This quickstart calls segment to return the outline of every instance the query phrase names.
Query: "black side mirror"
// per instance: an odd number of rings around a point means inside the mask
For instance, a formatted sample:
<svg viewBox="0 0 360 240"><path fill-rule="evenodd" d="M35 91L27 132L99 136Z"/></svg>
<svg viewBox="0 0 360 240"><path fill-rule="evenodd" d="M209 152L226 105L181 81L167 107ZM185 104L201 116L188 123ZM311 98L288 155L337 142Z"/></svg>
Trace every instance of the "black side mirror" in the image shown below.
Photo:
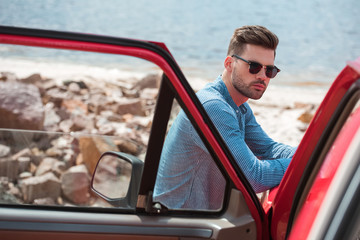
<svg viewBox="0 0 360 240"><path fill-rule="evenodd" d="M116 207L128 209L135 209L136 207L138 194L140 186L144 162L139 159L129 154L118 152L105 152L100 158L98 162L91 181L91 189L99 196L112 205Z"/></svg>

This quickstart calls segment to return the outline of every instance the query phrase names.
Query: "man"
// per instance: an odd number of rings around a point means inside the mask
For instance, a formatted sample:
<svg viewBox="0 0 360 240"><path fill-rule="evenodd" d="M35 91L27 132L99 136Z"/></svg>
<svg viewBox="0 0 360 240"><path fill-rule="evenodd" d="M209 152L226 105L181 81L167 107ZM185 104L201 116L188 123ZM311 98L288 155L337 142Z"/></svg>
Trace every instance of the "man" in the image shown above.
<svg viewBox="0 0 360 240"><path fill-rule="evenodd" d="M248 99L260 99L267 87L271 78L275 77L280 70L274 66L275 53L278 42L278 37L263 26L245 26L235 30L229 45L227 56L224 62L224 71L214 82L207 85L197 93L197 95L211 119L227 144L235 159L256 192L263 192L279 184L285 172L296 149L274 141L265 133L257 122L251 109L247 102ZM169 132L164 145L159 167L154 193L154 201L160 202L167 207L173 209L183 208L196 209L207 209L211 210L220 209L224 198L225 180L202 142L183 111L181 111L174 122Z"/></svg>

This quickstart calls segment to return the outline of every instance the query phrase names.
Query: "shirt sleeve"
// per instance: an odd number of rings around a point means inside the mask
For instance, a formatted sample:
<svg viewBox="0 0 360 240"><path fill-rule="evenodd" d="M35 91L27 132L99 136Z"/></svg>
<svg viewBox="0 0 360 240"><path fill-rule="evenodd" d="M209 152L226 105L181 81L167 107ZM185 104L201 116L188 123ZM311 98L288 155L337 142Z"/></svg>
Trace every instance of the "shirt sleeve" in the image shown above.
<svg viewBox="0 0 360 240"><path fill-rule="evenodd" d="M253 187L256 192L262 192L278 185L280 182L291 160L290 153L272 154L270 149L275 149L280 147L280 145L276 145L265 133L252 119L248 119L247 124L250 126L248 130L241 129L239 121L233 108L223 101L215 99L205 102L203 105L218 130L232 153L236 161ZM263 157L273 155L272 159L264 159L260 160L254 153L255 152ZM249 146L245 140L245 137L248 138L250 134ZM268 144L272 145L269 147L265 146ZM279 157L274 160L275 156Z"/></svg>
<svg viewBox="0 0 360 240"><path fill-rule="evenodd" d="M270 159L288 158L292 158L297 148L281 143L275 141L267 135L260 125L258 124L254 115L251 109L247 103L245 103L246 110L246 114L244 115L245 119L245 139L246 143L254 154L256 156L261 159L265 159L272 160Z"/></svg>

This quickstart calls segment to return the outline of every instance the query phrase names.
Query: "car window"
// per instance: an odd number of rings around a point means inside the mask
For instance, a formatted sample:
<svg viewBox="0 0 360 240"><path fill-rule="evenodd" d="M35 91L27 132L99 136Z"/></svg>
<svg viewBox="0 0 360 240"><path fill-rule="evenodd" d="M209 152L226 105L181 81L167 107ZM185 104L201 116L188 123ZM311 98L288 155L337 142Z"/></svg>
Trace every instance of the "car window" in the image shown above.
<svg viewBox="0 0 360 240"><path fill-rule="evenodd" d="M143 161L145 157L155 104L162 73L158 67L146 61L124 56L8 45L0 45L4 53L0 58L0 203L15 204L106 207L110 206L90 191L90 181L98 160L105 151L123 152L135 156Z"/></svg>
<svg viewBox="0 0 360 240"><path fill-rule="evenodd" d="M194 210L217 211L222 209L226 187L226 183L225 179L193 125L186 113L175 100L174 102L168 125L167 133L162 151L153 197L153 201L161 204L169 209L176 210Z"/></svg>
<svg viewBox="0 0 360 240"><path fill-rule="evenodd" d="M98 171L104 174L98 174L93 180L94 188L101 189L104 199L90 190L91 179L99 159L107 151L130 155L144 163L148 149L148 143L160 84L163 74L159 68L151 63L131 57L74 51L7 45L0 45L5 53L0 59L0 154L0 204L41 205L76 207L100 207L111 208L121 206L105 200L127 196L131 183L131 165L104 158ZM197 198L198 188L202 183L198 181L191 184L192 188L188 193L206 205L190 204L185 209L165 204L168 199L162 198L155 201L171 210L201 210L218 211L222 209L225 193L225 180L213 160L209 159L212 171L217 173L222 192L214 192ZM184 114L178 102L174 100L168 123L168 132L180 112ZM197 144L204 151L208 151L189 121L189 127L198 140ZM183 201L182 196L170 196L174 201ZM128 169L126 174L121 175L124 169ZM215 179L202 179L211 182ZM112 192L111 187L118 188ZM187 159L196 162L197 159ZM216 202L212 201L215 195ZM142 180L140 175L137 180Z"/></svg>

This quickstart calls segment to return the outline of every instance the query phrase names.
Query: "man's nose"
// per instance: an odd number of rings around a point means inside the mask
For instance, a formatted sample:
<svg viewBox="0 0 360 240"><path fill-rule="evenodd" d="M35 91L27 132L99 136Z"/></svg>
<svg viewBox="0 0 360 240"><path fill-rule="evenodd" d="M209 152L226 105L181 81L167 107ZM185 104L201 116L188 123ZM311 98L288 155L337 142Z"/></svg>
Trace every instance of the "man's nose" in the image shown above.
<svg viewBox="0 0 360 240"><path fill-rule="evenodd" d="M266 66L263 66L261 70L257 73L257 78L264 80L265 80L269 77L266 76Z"/></svg>

